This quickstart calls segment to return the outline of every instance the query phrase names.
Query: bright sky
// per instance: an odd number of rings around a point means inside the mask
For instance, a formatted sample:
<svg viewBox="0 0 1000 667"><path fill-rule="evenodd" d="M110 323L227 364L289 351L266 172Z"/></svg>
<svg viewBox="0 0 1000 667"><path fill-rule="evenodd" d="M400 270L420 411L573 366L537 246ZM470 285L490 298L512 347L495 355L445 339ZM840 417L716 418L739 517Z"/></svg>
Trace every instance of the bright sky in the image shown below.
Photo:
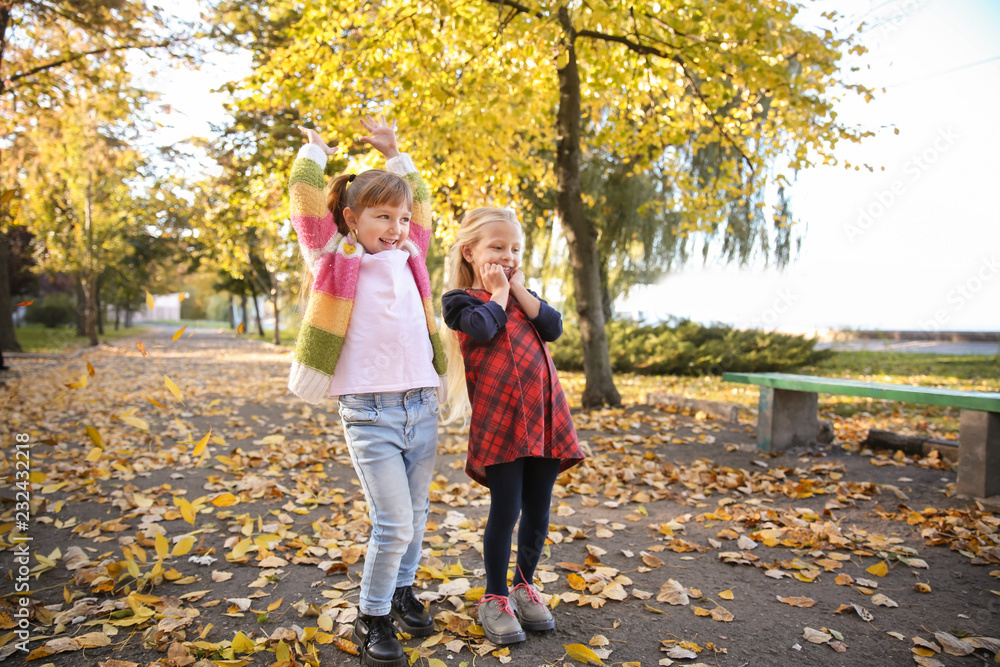
<svg viewBox="0 0 1000 667"><path fill-rule="evenodd" d="M996 122L1000 91L1000 4L994 0L913 0L897 2L878 0L842 0L814 3L869 22L864 37L870 71L859 72L861 84L888 88L871 102L845 100L839 108L841 118L880 132L861 146L838 146L838 156L853 164L870 163L876 170L847 171L842 167L820 167L801 173L792 193L792 211L806 227L800 258L783 271L694 265L667 277L658 287L636 289L621 309L643 311L650 317L674 314L696 320L799 331L832 328L1000 331L1000 207L995 194L1000 173L1000 134Z"/></svg>
<svg viewBox="0 0 1000 667"><path fill-rule="evenodd" d="M836 153L844 162L873 165L875 172L822 166L800 174L792 194L792 210L805 229L801 255L785 270L692 264L655 286L636 288L618 310L641 311L650 319L675 315L702 321L798 331L832 328L1000 331L1000 207L994 194L1000 170L1000 133L996 121L1000 102L1000 6L996 0L817 0L809 11L835 9L853 20L841 22L846 30L866 20L863 42L870 50L863 61L871 67L857 74L861 83L886 90L869 103L847 97L838 109L841 119L879 132L861 146L841 145ZM175 111L158 119L165 124L159 143L210 134L208 122L222 122L221 97L206 92L249 69L245 56L217 56L199 72L171 69L160 72L152 83Z"/></svg>

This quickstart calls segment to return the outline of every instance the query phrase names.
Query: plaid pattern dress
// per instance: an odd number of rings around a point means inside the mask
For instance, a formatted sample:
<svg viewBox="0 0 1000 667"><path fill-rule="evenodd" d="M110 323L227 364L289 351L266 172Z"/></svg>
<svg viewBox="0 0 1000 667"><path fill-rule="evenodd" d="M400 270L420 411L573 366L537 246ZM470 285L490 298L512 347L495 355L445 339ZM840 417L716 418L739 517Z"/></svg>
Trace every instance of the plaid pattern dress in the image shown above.
<svg viewBox="0 0 1000 667"><path fill-rule="evenodd" d="M558 313L544 302L533 324L515 298L509 298L503 318L498 304L491 304L497 316L486 306L491 294L483 290L452 290L443 297L444 318L449 327L456 331L464 360L467 386L472 410L466 472L474 480L486 486L485 467L527 457L561 459L560 471L568 469L584 459L554 364L545 341L556 339L561 332L561 319ZM482 338L482 331L466 331L477 318L469 315L479 316L479 321L495 322L498 328L494 336L484 342L478 342L472 335Z"/></svg>

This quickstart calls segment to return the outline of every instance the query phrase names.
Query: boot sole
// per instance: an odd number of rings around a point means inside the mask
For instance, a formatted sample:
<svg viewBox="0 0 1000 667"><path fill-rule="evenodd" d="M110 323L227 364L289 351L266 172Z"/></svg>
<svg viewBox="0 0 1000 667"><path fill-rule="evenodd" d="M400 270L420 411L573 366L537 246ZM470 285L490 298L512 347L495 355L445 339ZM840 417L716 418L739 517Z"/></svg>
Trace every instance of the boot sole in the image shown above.
<svg viewBox="0 0 1000 667"><path fill-rule="evenodd" d="M398 614L393 610L390 614L393 619L400 630L408 634L412 637L422 637L432 635L435 629L433 622L427 626L414 626L406 624L401 614Z"/></svg>
<svg viewBox="0 0 1000 667"><path fill-rule="evenodd" d="M531 621L524 619L517 615L517 617L522 629L536 632L541 631L551 630L555 628L555 623L554 619L543 620L539 621Z"/></svg>
<svg viewBox="0 0 1000 667"><path fill-rule="evenodd" d="M392 660L381 660L370 656L364 648L364 642L356 633L352 632L352 640L358 647L362 664L371 667L408 667L409 662L405 654L401 658Z"/></svg>
<svg viewBox="0 0 1000 667"><path fill-rule="evenodd" d="M509 633L505 635L496 634L488 630L485 626L480 623L481 626L487 639L496 645L504 645L526 641L527 637L523 630L519 632Z"/></svg>

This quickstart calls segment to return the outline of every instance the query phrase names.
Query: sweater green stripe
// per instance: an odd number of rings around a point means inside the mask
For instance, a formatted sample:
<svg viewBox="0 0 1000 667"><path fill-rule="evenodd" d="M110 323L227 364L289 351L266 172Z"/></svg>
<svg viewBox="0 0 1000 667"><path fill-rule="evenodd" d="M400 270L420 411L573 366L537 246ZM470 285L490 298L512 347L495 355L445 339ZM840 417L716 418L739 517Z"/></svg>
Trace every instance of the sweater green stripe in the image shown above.
<svg viewBox="0 0 1000 667"><path fill-rule="evenodd" d="M444 375L446 372L446 358L441 337L439 331L430 335L430 340L432 345L433 357L432 363L434 368L438 375Z"/></svg>
<svg viewBox="0 0 1000 667"><path fill-rule="evenodd" d="M345 338L325 331L307 323L303 323L297 337L294 354L294 358L303 365L332 376Z"/></svg>
<svg viewBox="0 0 1000 667"><path fill-rule="evenodd" d="M312 159L304 158L300 158L295 161L293 165L289 180L289 187L296 182L305 182L321 190L324 184L324 169Z"/></svg>
<svg viewBox="0 0 1000 667"><path fill-rule="evenodd" d="M430 192L426 185L422 180L418 172L410 172L403 177L409 182L413 193L414 201L421 202L428 202L430 199ZM430 221L426 221L424 225L429 226Z"/></svg>

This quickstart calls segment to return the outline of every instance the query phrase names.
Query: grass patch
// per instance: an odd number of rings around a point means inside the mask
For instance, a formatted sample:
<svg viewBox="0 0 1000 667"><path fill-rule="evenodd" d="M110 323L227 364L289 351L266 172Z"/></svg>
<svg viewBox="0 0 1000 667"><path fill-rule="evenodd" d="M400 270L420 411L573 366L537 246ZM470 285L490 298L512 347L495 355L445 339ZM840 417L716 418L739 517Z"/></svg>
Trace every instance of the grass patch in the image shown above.
<svg viewBox="0 0 1000 667"><path fill-rule="evenodd" d="M285 346L292 346L294 343L299 329L284 328L280 330L280 345ZM265 334L262 336L256 333L256 327L253 332L252 337L269 343L273 343L273 329L264 328Z"/></svg>
<svg viewBox="0 0 1000 667"><path fill-rule="evenodd" d="M23 352L42 353L62 352L68 350L88 346L88 340L87 336L76 336L76 326L49 328L39 324L30 324L15 328L15 336ZM108 342L124 337L139 334L146 330L146 327L138 326L127 328L122 328L116 331L110 327L106 327L105 334L98 336L100 342Z"/></svg>

